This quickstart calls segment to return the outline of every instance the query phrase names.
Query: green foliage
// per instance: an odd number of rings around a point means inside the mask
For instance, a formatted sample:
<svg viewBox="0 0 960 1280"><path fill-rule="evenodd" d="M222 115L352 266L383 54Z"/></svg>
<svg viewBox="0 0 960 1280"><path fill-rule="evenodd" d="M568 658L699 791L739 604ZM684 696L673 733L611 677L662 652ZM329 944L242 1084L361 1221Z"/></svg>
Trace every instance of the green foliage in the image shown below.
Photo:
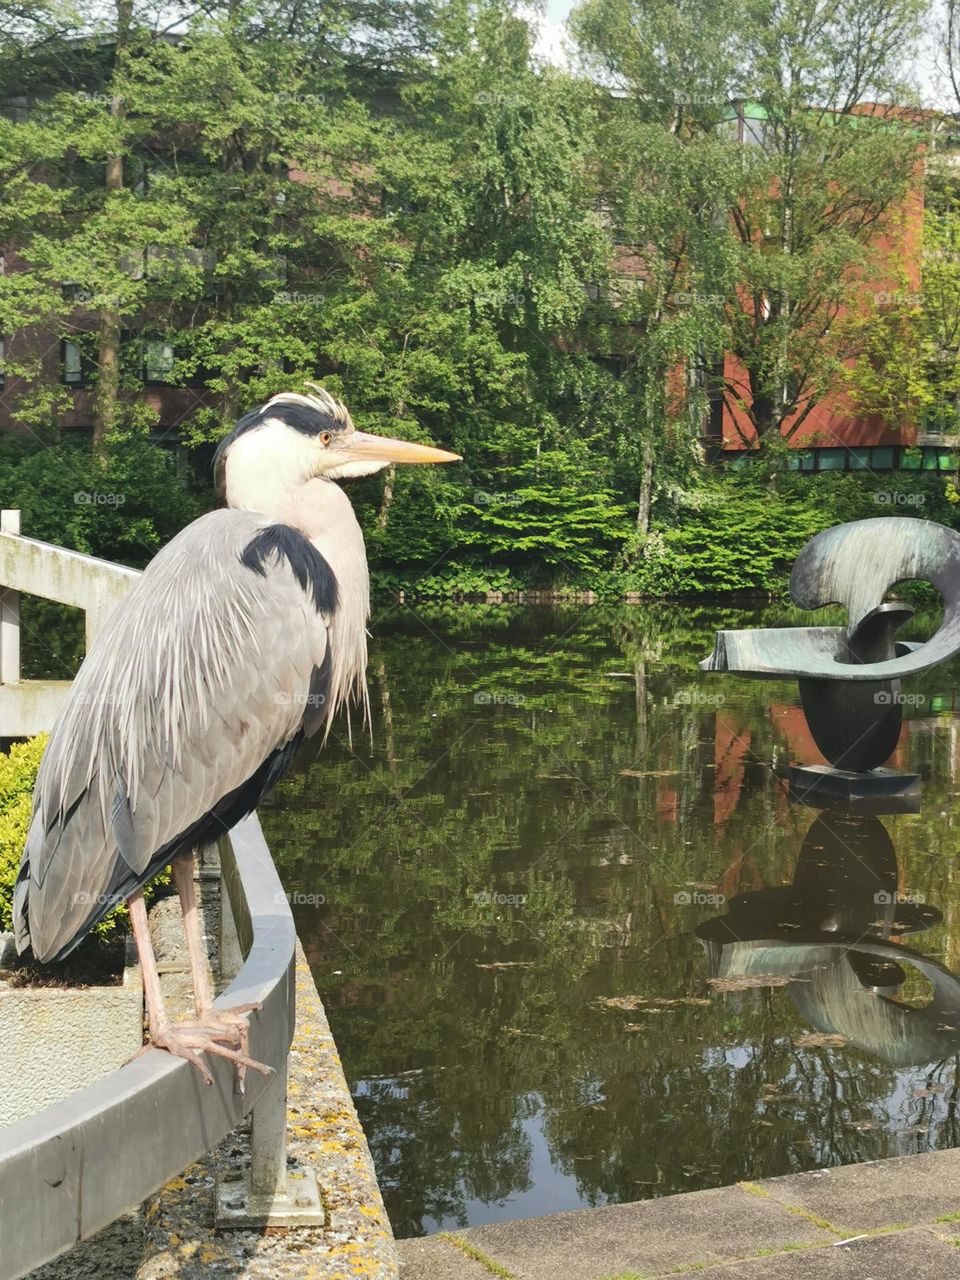
<svg viewBox="0 0 960 1280"><path fill-rule="evenodd" d="M70 439L28 452L15 446L0 453L0 488L5 506L21 509L23 530L26 535L112 560L140 566L204 508L178 477L173 454L137 437L113 442L104 460L94 460L87 446Z"/></svg>
<svg viewBox="0 0 960 1280"><path fill-rule="evenodd" d="M945 480L934 475L903 473L818 474L811 476L791 474L776 476L776 483L735 472L679 496L674 514L636 547L634 559L623 564L612 579L618 589L637 590L650 597L737 593L784 595L791 565L807 540L821 530L837 523L892 514L908 514L957 526L956 509L945 494Z"/></svg>
<svg viewBox="0 0 960 1280"><path fill-rule="evenodd" d="M13 744L8 753L0 754L0 931L9 931L12 927L12 894L29 825L32 807L32 791L40 761L47 739L45 734L26 742Z"/></svg>
<svg viewBox="0 0 960 1280"><path fill-rule="evenodd" d="M29 110L0 114L0 242L13 241L25 268L0 275L0 332L6 336L6 396L28 441L0 443L0 488L6 505L22 507L26 533L138 565L206 505L146 434L156 419L155 398L142 395L147 340L157 339L170 358L151 375L179 389L184 409L176 430L187 446L209 446L251 405L312 378L344 397L361 429L447 444L465 457L459 467L387 472L352 489L380 586L429 594L552 585L664 592L767 589L805 529L819 527L810 478L768 505L746 478L741 512L726 481L704 475L699 440L709 401L745 399L771 463L799 416L846 380L861 405L899 423L927 404L954 398L957 230L945 184L928 216L924 310L858 306L907 184L916 180L917 137L910 128L857 113L865 97L896 98L896 52L916 25L919 0L885 0L865 28L856 0L776 6L696 0L581 0L571 19L587 75L541 64L526 7L509 0L279 0L265 11L251 0L181 15L182 40L159 39L141 9L98 15L48 0L21 10L0 42L0 93L30 91ZM52 360L31 356L21 334L38 331L81 347L98 441L96 465L61 438L77 405ZM737 140L730 104L746 100L749 85L752 140ZM735 352L746 376L728 384L722 351Z"/></svg>
<svg viewBox="0 0 960 1280"><path fill-rule="evenodd" d="M617 103L604 157L612 205L651 265L647 289L654 341L685 326L675 314L680 300L690 337L701 344L701 374L712 395L747 417L760 443L793 433L840 377L843 361L857 352L838 317L862 296L864 282L888 274L890 253L877 231L895 236L905 194L915 180L919 138L876 103L908 101L898 77L900 48L918 33L924 10L923 0L887 0L865 30L859 0L803 0L787 5L664 0L580 0L571 21L588 61L600 74L627 90L625 102ZM723 350L737 357L738 375L718 363Z"/></svg>

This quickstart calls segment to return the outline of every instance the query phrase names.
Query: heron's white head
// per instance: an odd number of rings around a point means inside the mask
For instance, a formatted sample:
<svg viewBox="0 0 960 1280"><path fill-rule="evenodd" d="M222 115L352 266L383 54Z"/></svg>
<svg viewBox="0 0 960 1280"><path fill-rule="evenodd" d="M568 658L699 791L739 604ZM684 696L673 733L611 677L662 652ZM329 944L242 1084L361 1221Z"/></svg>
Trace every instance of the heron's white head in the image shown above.
<svg viewBox="0 0 960 1280"><path fill-rule="evenodd" d="M312 394L284 392L242 417L230 434L221 442L214 457L216 485L229 506L268 512L306 483L315 479L342 480L372 474L391 464L421 464L459 461L459 455L426 445L369 434L356 429L345 405L319 386L311 383Z"/></svg>

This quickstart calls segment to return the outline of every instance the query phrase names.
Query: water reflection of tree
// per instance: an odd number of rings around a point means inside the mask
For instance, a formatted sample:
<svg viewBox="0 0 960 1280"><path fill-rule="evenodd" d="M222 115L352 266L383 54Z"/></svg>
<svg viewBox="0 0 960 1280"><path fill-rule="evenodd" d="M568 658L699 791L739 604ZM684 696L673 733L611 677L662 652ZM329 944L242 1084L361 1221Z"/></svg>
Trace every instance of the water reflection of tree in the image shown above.
<svg viewBox="0 0 960 1280"><path fill-rule="evenodd" d="M378 637L373 657L374 744L355 728L352 753L341 737L261 814L288 889L325 897L322 908L297 907L298 923L348 1068L397 1232L415 1235L427 1220L463 1221L467 1199L500 1202L529 1187L530 1138L523 1122L538 1110L553 1159L589 1203L628 1199L893 1153L897 1120L885 1111L897 1073L863 1054L794 1047L804 1026L781 993L753 992L714 998L707 1007L663 1006L658 1014L598 1008L598 996L709 997L701 951L689 931L707 912L673 901L685 886L724 884L724 893L788 879L809 816L788 806L768 762L789 752L770 703L794 703L794 692L749 683L707 684L692 672L717 626L744 625L743 612L587 611L562 615L506 610L449 612L429 617L429 630L406 614ZM950 784L940 738L915 739L922 769L931 769L924 814L891 821L906 886L947 906L956 874L952 805L939 800ZM719 715L735 721L744 772L722 823L714 810ZM940 1094L917 1101L909 1120L932 1127L909 1141L941 1146L956 1139L956 1106ZM924 949L943 952L959 934L949 917ZM721 686L728 700L718 709L691 696ZM477 900L495 893L527 896L523 905Z"/></svg>

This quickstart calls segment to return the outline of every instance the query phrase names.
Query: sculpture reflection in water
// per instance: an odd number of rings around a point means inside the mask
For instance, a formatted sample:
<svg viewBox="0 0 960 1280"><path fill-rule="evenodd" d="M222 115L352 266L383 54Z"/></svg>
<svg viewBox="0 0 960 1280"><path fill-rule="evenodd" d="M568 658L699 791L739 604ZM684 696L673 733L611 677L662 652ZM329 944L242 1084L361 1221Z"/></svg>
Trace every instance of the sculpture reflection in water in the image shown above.
<svg viewBox="0 0 960 1280"><path fill-rule="evenodd" d="M920 932L938 924L943 917L935 907L899 895L896 853L885 826L878 816L830 811L819 813L805 836L792 884L742 894L729 900L727 913L703 922L695 931L706 947L712 978L746 980L745 985L779 985L787 978L785 990L803 1019L820 1033L835 1035L897 1067L940 1061L960 1052L960 979L942 965L894 939ZM903 988L911 976L928 980L933 998L922 1008L904 1001Z"/></svg>

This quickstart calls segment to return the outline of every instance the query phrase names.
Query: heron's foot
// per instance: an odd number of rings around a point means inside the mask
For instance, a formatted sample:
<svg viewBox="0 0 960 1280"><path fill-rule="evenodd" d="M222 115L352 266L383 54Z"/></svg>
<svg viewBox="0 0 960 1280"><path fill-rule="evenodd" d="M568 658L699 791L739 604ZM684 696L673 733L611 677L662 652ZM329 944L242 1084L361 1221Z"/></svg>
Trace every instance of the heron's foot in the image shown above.
<svg viewBox="0 0 960 1280"><path fill-rule="evenodd" d="M223 1009L212 1006L197 1009L197 1021L199 1025L214 1027L230 1028L239 1027L245 1032L248 1028L247 1014L251 1012L259 1012L262 1008L262 1004L257 1002L236 1005Z"/></svg>
<svg viewBox="0 0 960 1280"><path fill-rule="evenodd" d="M241 1088L248 1068L266 1075L273 1074L272 1068L251 1058L248 1052L248 1036L246 1023L239 1018L232 1020L223 1015L237 1012L216 1010L209 1022L204 1021L169 1024L151 1034L151 1040L157 1046L176 1056L183 1057L195 1067L208 1085L213 1083L213 1077L202 1054L211 1054L228 1059L235 1064Z"/></svg>
<svg viewBox="0 0 960 1280"><path fill-rule="evenodd" d="M205 1027L211 1027L236 1037L236 1050L248 1061L237 1064L237 1079L240 1091L244 1093L247 1064L252 1061L249 1057L249 1025L247 1014L262 1009L262 1004L257 1002L234 1005L227 1008L217 1008L210 1006L198 1010L198 1024Z"/></svg>

